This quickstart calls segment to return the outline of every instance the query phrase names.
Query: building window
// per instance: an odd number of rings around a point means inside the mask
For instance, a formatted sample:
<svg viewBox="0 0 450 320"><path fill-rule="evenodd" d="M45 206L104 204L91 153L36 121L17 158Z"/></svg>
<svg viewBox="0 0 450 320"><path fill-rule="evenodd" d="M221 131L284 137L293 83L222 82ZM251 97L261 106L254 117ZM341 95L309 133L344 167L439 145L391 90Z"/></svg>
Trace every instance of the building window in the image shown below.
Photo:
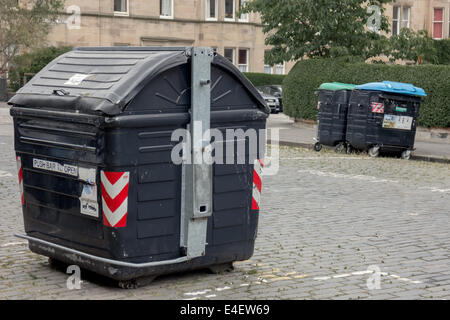
<svg viewBox="0 0 450 320"><path fill-rule="evenodd" d="M239 21L242 22L247 22L249 21L249 17L248 13L244 14L241 14L239 18ZM239 6L239 10L241 10L245 5L248 1L249 0L238 0Z"/></svg>
<svg viewBox="0 0 450 320"><path fill-rule="evenodd" d="M443 37L443 23L444 9L442 8L434 8L433 17L433 28L432 32L434 40L435 39L442 39Z"/></svg>
<svg viewBox="0 0 450 320"><path fill-rule="evenodd" d="M206 20L217 20L218 12L218 0L206 0Z"/></svg>
<svg viewBox="0 0 450 320"><path fill-rule="evenodd" d="M114 0L114 14L117 15L127 15L129 14L128 7L128 0Z"/></svg>
<svg viewBox="0 0 450 320"><path fill-rule="evenodd" d="M248 50L246 49L240 49L239 51L238 64L239 70L242 72L248 72Z"/></svg>
<svg viewBox="0 0 450 320"><path fill-rule="evenodd" d="M396 6L394 6L393 9L392 27L392 35L398 35L399 33L399 17L400 7Z"/></svg>
<svg viewBox="0 0 450 320"><path fill-rule="evenodd" d="M407 6L403 7L402 8L401 24L401 28L409 28L410 26L410 7L405 7Z"/></svg>
<svg viewBox="0 0 450 320"><path fill-rule="evenodd" d="M284 75L285 73L285 64L283 63L284 64L279 64L275 66L275 74Z"/></svg>
<svg viewBox="0 0 450 320"><path fill-rule="evenodd" d="M264 73L268 74L272 74L272 67L270 65L266 65L265 63L264 68Z"/></svg>
<svg viewBox="0 0 450 320"><path fill-rule="evenodd" d="M393 8L392 29L392 35L397 35L399 34L401 29L404 28L410 28L410 18L411 8L407 6L394 6Z"/></svg>
<svg viewBox="0 0 450 320"><path fill-rule="evenodd" d="M225 13L224 20L227 21L234 21L235 19L234 13L235 11L235 0L225 0L224 5L225 3Z"/></svg>
<svg viewBox="0 0 450 320"><path fill-rule="evenodd" d="M235 57L234 59L235 54L235 50L232 48L225 48L224 51L224 57L228 59L233 65L234 63Z"/></svg>
<svg viewBox="0 0 450 320"><path fill-rule="evenodd" d="M160 18L164 18L169 19L173 18L173 0L160 0Z"/></svg>

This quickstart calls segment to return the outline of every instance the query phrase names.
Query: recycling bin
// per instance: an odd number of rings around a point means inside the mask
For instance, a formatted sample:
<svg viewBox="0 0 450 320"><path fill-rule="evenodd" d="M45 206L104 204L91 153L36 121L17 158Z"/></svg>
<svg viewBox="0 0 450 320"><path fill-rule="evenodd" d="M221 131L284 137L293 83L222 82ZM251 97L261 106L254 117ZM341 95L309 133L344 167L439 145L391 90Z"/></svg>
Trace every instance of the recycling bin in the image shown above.
<svg viewBox="0 0 450 320"><path fill-rule="evenodd" d="M411 84L387 81L366 84L356 86L350 97L349 108L347 122L347 141L350 146L355 149L368 151L369 155L373 157L377 157L381 151L385 151L398 154L405 159L409 159L413 150L420 105L426 94L424 90Z"/></svg>
<svg viewBox="0 0 450 320"><path fill-rule="evenodd" d="M347 116L348 103L351 92L356 85L333 82L331 83L323 83L319 88L317 92L318 96L318 131L316 141L314 148L316 151L320 151L323 145L335 147L337 152L343 152L346 148L346 138Z"/></svg>
<svg viewBox="0 0 450 320"><path fill-rule="evenodd" d="M15 147L21 190L25 234L16 235L28 240L30 251L49 257L54 262L75 265L113 279L122 287L129 288L162 274L205 268L215 271L231 268L234 261L249 259L253 253L257 230L261 191L261 174L265 144L265 134L257 135L256 142L250 140L251 132L265 132L267 118L270 112L256 89L230 62L209 48L183 47L84 47L64 54L50 63L9 100L14 121ZM220 153L220 147L232 139L233 151ZM226 136L239 130L247 134L241 139Z"/></svg>

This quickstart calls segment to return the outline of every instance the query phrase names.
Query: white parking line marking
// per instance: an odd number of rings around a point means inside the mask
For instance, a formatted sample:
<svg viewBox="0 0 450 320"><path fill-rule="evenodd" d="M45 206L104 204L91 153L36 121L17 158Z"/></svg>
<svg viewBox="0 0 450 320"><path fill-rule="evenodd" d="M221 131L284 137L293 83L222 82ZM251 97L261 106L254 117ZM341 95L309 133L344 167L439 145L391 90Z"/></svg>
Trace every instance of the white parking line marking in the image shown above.
<svg viewBox="0 0 450 320"><path fill-rule="evenodd" d="M366 270L364 271L358 271L350 273L342 274L341 274L330 276L314 277L313 280L319 281L323 281L333 279L343 278L348 277L353 275L356 276L361 275L372 274L375 272L371 270ZM398 276L398 275L393 274L389 274L385 272L380 272L379 275L383 276L387 276L397 280L411 283L416 284L420 284L423 282L416 280L412 280L408 278Z"/></svg>
<svg viewBox="0 0 450 320"><path fill-rule="evenodd" d="M189 295L193 296L206 294L207 293L211 291L211 289L206 289L202 291L193 292L189 292L183 294L185 295Z"/></svg>
<svg viewBox="0 0 450 320"><path fill-rule="evenodd" d="M25 242L9 242L11 243L6 243L1 245L1 247L7 247L12 246L25 245L29 243Z"/></svg>
<svg viewBox="0 0 450 320"><path fill-rule="evenodd" d="M339 274L341 275L336 275L332 277L334 278L342 278L351 276L351 274Z"/></svg>
<svg viewBox="0 0 450 320"><path fill-rule="evenodd" d="M8 172L0 170L0 178L11 177L12 177L12 174Z"/></svg>
<svg viewBox="0 0 450 320"><path fill-rule="evenodd" d="M326 177L341 178L346 178L356 180L360 180L375 183L382 183L386 182L393 183L398 183L398 181L394 180L379 178L373 176L363 175L344 174L342 173L328 172L316 170L298 170L299 173L305 173L320 176Z"/></svg>
<svg viewBox="0 0 450 320"><path fill-rule="evenodd" d="M327 280L331 279L331 277L329 276L325 276L323 277L316 277L312 279L320 281Z"/></svg>
<svg viewBox="0 0 450 320"><path fill-rule="evenodd" d="M231 289L231 287L226 286L222 288L216 288L216 291L220 291L218 292Z"/></svg>

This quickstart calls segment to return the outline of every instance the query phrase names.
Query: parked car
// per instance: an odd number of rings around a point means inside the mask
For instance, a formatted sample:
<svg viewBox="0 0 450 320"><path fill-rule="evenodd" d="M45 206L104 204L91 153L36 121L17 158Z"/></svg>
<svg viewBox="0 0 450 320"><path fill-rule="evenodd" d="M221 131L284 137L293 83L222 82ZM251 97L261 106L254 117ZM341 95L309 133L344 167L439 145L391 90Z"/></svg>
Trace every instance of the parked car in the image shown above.
<svg viewBox="0 0 450 320"><path fill-rule="evenodd" d="M261 94L261 95L265 101L268 106L270 107L271 111L271 113L279 113L281 110L279 100L277 97L270 95L269 95L265 93L260 90L257 91Z"/></svg>
<svg viewBox="0 0 450 320"><path fill-rule="evenodd" d="M280 106L280 110L281 112L283 111L282 98L282 86L280 85L267 85L258 87L257 88L265 94L267 94L275 97L278 98Z"/></svg>

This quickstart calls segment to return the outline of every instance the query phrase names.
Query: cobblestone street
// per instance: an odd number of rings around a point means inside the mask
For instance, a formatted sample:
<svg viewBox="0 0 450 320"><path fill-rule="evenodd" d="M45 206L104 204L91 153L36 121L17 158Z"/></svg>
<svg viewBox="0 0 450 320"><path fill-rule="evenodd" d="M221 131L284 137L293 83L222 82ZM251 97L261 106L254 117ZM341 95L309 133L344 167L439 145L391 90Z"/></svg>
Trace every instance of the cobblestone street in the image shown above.
<svg viewBox="0 0 450 320"><path fill-rule="evenodd" d="M282 147L280 151L281 161L279 175L263 177L263 195L258 234L254 255L250 260L236 263L234 272L216 275L201 271L159 277L148 286L133 290L123 290L92 279L83 279L80 290L69 290L66 286L68 275L49 266L47 258L31 253L23 240L13 237L14 233L23 231L16 167L13 150L12 125L7 121L0 124L0 215L2 223L0 227L0 299L449 299L450 292L450 165L444 164L386 158L373 159L363 155L339 155L327 150L317 153L305 149ZM368 286L368 279L374 279L378 269L381 277L378 289Z"/></svg>

